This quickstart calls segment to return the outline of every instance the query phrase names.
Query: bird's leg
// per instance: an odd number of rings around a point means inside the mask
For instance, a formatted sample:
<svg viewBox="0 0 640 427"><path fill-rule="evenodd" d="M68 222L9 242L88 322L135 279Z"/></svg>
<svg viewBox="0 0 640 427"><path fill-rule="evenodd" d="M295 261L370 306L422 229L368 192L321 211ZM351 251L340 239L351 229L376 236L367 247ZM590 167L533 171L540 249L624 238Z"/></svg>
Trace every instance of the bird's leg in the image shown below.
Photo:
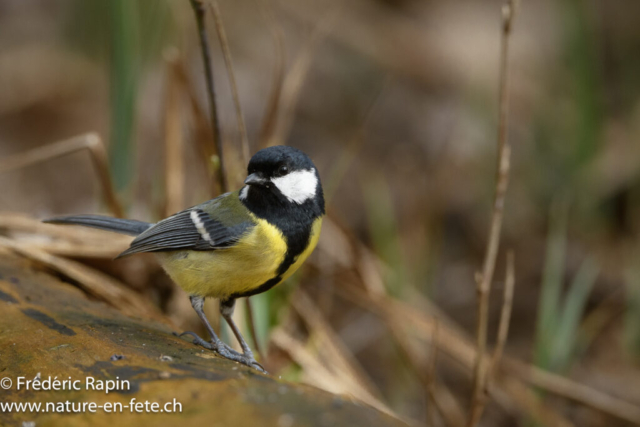
<svg viewBox="0 0 640 427"><path fill-rule="evenodd" d="M193 342L206 348L211 350L215 350L222 345L222 341L220 340L207 319L203 309L205 298L198 296L190 296L190 301L194 310L203 323L211 338L211 342L206 341L193 332L188 331L181 334L182 335L189 335L195 338Z"/></svg>
<svg viewBox="0 0 640 427"><path fill-rule="evenodd" d="M252 351L240 332L232 317L235 306L235 299L220 300L220 312L221 314L228 324L242 348L246 362L242 362L259 370L266 373L264 369L255 359Z"/></svg>
<svg viewBox="0 0 640 427"><path fill-rule="evenodd" d="M225 300L220 300L220 312L223 317L226 321L230 327L241 346L244 354L253 359L253 355L252 351L244 339L239 330L232 317L234 311L235 305L235 299L229 299Z"/></svg>
<svg viewBox="0 0 640 427"><path fill-rule="evenodd" d="M206 341L193 332L185 332L180 335L189 335L194 338L193 342L196 344L216 352L220 355L228 359L239 362L265 373L267 372L254 360L252 354L249 359L245 354L241 354L231 348L219 339L205 315L203 310L204 302L204 297L195 296L191 296L190 299L192 306L205 326L211 337L211 342Z"/></svg>
<svg viewBox="0 0 640 427"><path fill-rule="evenodd" d="M226 357L226 353L234 353L238 356L243 356L239 353L232 349L220 340L207 319L203 309L205 297L195 296L190 296L190 301L194 310L203 323L211 338L211 343L205 340L193 332L190 331L184 332L179 336L187 335L192 336L194 343L210 350L213 350Z"/></svg>

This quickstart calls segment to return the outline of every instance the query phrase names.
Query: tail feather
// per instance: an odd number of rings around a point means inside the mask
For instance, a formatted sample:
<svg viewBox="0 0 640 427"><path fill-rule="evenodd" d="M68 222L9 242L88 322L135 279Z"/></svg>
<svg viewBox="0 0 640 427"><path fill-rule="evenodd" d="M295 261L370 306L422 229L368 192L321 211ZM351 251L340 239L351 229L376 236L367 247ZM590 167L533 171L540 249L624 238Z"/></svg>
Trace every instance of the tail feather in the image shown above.
<svg viewBox="0 0 640 427"><path fill-rule="evenodd" d="M76 216L69 216L57 217L44 220L45 223L60 224L67 224L78 225L100 229L118 233L136 236L148 229L152 224L145 222L134 220L116 218L97 215L78 215Z"/></svg>

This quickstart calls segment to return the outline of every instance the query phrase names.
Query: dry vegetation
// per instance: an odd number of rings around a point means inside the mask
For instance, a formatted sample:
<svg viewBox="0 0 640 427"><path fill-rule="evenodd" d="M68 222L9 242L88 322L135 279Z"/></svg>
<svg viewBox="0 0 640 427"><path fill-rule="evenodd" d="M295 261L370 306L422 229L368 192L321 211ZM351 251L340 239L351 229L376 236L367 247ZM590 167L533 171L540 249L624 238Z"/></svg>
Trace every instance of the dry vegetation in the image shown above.
<svg viewBox="0 0 640 427"><path fill-rule="evenodd" d="M150 255L110 262L130 239L96 231L49 226L37 220L52 213L103 212L152 221L240 185L249 154L266 145L286 143L307 151L319 166L327 195L329 212L318 249L301 273L271 292L254 297L235 312L269 372L354 397L414 425L457 426L492 425L603 426L640 424L640 274L637 238L640 227L640 97L638 50L640 31L634 21L640 6L627 2L502 2L391 1L141 0L23 2L0 0L0 153L0 245L56 271L89 294L130 314L169 318L177 330L199 327L185 295L166 278ZM209 319L218 310L209 302Z"/></svg>

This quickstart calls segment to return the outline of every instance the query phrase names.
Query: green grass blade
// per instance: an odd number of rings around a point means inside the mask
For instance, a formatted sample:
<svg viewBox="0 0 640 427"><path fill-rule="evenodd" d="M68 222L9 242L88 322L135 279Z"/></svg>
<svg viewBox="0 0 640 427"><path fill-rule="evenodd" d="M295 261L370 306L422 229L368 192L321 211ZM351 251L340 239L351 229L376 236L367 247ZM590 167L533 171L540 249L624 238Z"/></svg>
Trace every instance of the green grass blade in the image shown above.
<svg viewBox="0 0 640 427"><path fill-rule="evenodd" d="M551 356L551 350L554 340L554 332L557 327L565 264L566 240L566 234L568 215L568 203L562 201L553 208L550 220L550 229L547 241L546 254L538 308L536 331L535 360L537 365L548 369Z"/></svg>
<svg viewBox="0 0 640 427"><path fill-rule="evenodd" d="M595 283L600 269L594 259L589 258L583 262L572 283L565 300L563 310L559 317L559 321L556 329L554 343L552 347L551 369L559 372L565 370L570 366L572 359L575 355L576 345L579 334L580 323L583 316L588 298Z"/></svg>
<svg viewBox="0 0 640 427"><path fill-rule="evenodd" d="M110 155L112 176L117 190L122 191L131 182L134 151L132 146L139 75L139 31L138 9L135 1L128 0L109 0L111 23L111 65L110 74L111 134Z"/></svg>

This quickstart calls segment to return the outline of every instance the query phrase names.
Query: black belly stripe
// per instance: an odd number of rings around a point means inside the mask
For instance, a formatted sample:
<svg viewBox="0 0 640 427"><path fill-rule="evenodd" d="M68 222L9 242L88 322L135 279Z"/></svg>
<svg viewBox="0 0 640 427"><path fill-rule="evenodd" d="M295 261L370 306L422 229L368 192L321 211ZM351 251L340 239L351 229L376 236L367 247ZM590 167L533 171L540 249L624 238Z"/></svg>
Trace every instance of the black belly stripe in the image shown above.
<svg viewBox="0 0 640 427"><path fill-rule="evenodd" d="M228 299L234 299L243 297L247 297L268 291L282 281L282 277L296 260L308 246L310 240L311 226L308 226L305 230L297 232L295 236L289 236L285 235L285 239L287 243L287 251L283 260L277 269L276 276L268 280L256 288L249 291L232 294Z"/></svg>
<svg viewBox="0 0 640 427"><path fill-rule="evenodd" d="M282 281L282 277L296 260L308 247L314 222L325 214L322 189L319 180L315 198L308 200L301 204L286 201L283 195L276 188L272 188L268 191L250 188L248 195L242 202L254 215L265 220L280 230L284 236L287 246L287 251L283 260L276 271L276 276L268 280L259 286L249 291L232 294L229 299L247 297L267 291Z"/></svg>

